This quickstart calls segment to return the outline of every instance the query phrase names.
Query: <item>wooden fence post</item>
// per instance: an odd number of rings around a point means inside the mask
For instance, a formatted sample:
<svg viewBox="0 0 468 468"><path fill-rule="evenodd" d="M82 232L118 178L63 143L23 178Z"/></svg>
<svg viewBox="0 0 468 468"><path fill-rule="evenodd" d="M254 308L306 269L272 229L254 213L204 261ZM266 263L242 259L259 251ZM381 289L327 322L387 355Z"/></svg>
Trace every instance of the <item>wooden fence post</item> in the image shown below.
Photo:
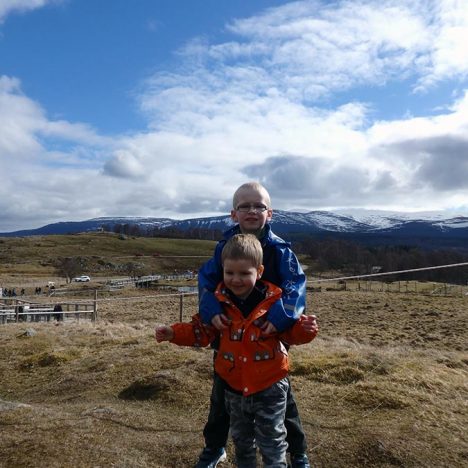
<svg viewBox="0 0 468 468"><path fill-rule="evenodd" d="M94 292L93 312L92 318L93 322L96 322L97 318L97 293L98 295L97 288Z"/></svg>
<svg viewBox="0 0 468 468"><path fill-rule="evenodd" d="M180 295L180 322L182 322L183 316L183 298L184 294L182 292Z"/></svg>

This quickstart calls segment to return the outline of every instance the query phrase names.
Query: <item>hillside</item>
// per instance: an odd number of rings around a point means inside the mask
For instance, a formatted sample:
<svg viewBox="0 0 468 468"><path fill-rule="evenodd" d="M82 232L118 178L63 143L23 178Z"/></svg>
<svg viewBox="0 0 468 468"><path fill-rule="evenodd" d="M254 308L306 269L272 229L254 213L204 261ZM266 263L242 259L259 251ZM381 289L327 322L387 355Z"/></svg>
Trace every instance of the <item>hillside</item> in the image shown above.
<svg viewBox="0 0 468 468"><path fill-rule="evenodd" d="M81 234L44 236L0 238L0 275L34 275L40 277L48 277L56 275L54 266L58 259L66 257L79 257L83 267L80 274L88 274L94 277L119 276L127 274L133 265L139 274L166 273L175 271L196 270L212 253L215 244L211 241L180 239L148 238L125 236L109 233L85 233Z"/></svg>

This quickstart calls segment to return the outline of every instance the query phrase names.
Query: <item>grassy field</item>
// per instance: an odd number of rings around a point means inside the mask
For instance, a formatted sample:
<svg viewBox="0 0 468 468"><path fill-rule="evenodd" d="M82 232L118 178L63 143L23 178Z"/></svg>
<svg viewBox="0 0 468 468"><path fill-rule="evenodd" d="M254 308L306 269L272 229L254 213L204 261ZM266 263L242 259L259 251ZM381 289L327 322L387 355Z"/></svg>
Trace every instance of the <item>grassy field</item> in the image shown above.
<svg viewBox="0 0 468 468"><path fill-rule="evenodd" d="M156 344L152 334L156 323L172 323L179 318L179 297L152 290L129 288L116 293L99 295L99 319L95 324L85 321L9 324L0 326L0 467L188 467L193 465L203 444L202 429L206 419L211 385L212 351L176 347L169 344ZM467 422L468 372L467 334L468 296L427 295L394 291L342 291L323 288L320 292L308 293L308 310L318 316L321 329L318 338L308 345L292 348L292 385L309 442L309 456L314 467L465 467L468 462ZM21 263L15 277L2 269L2 276L29 285L36 277L20 273ZM196 311L196 297L184 297L184 320ZM227 467L232 467L232 447L229 443ZM206 243L207 253L213 244Z"/></svg>
<svg viewBox="0 0 468 468"><path fill-rule="evenodd" d="M59 258L70 257L79 257L84 265L83 270L80 274L88 274L94 277L101 277L121 275L123 271L122 266L129 263L136 263L142 275L153 272L164 273L178 270L197 269L212 253L215 243L211 241L127 237L123 239L115 234L102 232L67 235L22 237L14 238L0 238L0 280L3 276L3 281L12 280L25 276L32 276L40 278L48 278L56 276L54 265Z"/></svg>

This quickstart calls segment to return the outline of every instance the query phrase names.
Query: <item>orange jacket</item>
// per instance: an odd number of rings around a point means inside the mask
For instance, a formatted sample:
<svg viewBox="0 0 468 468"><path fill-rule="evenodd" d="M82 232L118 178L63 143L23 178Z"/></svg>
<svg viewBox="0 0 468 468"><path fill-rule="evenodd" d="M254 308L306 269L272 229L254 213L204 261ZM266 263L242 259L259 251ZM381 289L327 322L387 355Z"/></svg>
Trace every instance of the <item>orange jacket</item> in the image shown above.
<svg viewBox="0 0 468 468"><path fill-rule="evenodd" d="M172 326L174 332L173 343L188 346L207 346L219 333L220 339L220 346L215 361L215 370L232 388L242 392L246 396L264 390L276 382L287 376L289 368L288 354L283 342L290 344L302 344L310 341L316 336L305 332L300 325L300 318L292 328L280 334L263 336L260 327L265 321L268 308L281 297L282 290L271 283L264 281L267 287L266 297L252 311L246 319L241 312L226 295L224 283L220 284L215 293L223 308L223 313L232 321L227 329L219 332L214 328L203 324L198 314L193 317L191 323L179 323Z"/></svg>

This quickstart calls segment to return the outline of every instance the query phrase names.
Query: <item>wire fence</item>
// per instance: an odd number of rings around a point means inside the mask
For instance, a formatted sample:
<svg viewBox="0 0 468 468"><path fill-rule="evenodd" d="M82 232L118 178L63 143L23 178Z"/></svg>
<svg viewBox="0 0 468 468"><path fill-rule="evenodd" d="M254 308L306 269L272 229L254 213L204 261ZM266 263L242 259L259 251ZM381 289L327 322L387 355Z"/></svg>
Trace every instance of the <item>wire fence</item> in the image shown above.
<svg viewBox="0 0 468 468"><path fill-rule="evenodd" d="M131 320L143 320L154 321L155 314L153 307L166 310L165 321L182 321L187 319L198 311L198 294L195 287L169 287L169 293L162 289L139 289L135 283L137 294L128 296L108 288L100 290L69 291L68 295L87 293L88 297L81 299L69 299L57 300L58 298L49 297L39 304L20 299L8 298L0 298L0 323L24 321L50 321L52 317L57 317L55 308L60 305L63 312L62 318L70 320L84 318L122 321ZM355 292L372 292L410 294L420 294L430 296L447 296L468 297L468 288L467 281L462 285L424 281L406 280L389 281L377 280L381 277L394 276L423 271L447 268L466 267L468 263L453 264L360 275L325 278L310 278L307 282L307 290L312 293L332 291Z"/></svg>

